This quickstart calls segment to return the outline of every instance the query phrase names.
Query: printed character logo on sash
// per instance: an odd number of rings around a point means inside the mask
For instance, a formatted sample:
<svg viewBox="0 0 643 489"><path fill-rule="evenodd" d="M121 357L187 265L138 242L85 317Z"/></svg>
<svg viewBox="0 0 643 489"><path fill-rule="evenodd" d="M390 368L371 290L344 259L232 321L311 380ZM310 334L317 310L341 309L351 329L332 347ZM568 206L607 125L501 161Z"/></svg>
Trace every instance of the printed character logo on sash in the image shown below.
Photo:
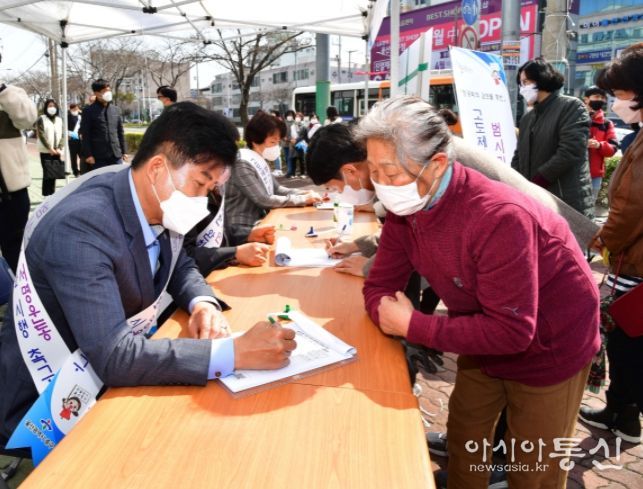
<svg viewBox="0 0 643 489"><path fill-rule="evenodd" d="M69 420L72 414L77 417L81 407L81 401L76 397L69 397L62 400L62 404L63 408L60 413L60 417Z"/></svg>
<svg viewBox="0 0 643 489"><path fill-rule="evenodd" d="M67 397L62 399L62 409L59 415L62 419L70 420L72 415L77 417L84 402L86 403L90 401L92 397L88 391L77 385L76 384Z"/></svg>

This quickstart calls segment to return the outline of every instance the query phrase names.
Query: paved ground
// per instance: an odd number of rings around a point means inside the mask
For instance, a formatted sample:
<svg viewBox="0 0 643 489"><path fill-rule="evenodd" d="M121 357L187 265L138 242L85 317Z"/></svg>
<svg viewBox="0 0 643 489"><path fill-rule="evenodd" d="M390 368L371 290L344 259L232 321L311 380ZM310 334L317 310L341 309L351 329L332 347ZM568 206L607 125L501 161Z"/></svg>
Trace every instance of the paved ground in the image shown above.
<svg viewBox="0 0 643 489"><path fill-rule="evenodd" d="M619 457L617 457L615 436L611 433L578 423L575 436L579 441L579 446L582 450L583 456L575 459L575 465L569 474L567 488L572 489L639 489L643 488L643 445L634 446L627 443L622 443ZM446 424L448 413L448 402L455 378L457 355L448 353L444 357L445 363L443 372L419 378L418 383L422 390L419 400L421 407L432 415L423 417L431 423L428 431L446 431ZM582 403L594 407L600 407L605 405L604 391L597 395L586 391ZM600 261L594 261L592 267L597 284L601 281L605 268ZM447 469L447 458L432 456L432 470ZM588 452L596 447L602 437L609 448L609 457L605 457L603 449L590 456ZM599 470L594 463L610 464L622 467L618 469ZM440 304L441 313L445 313L444 306Z"/></svg>
<svg viewBox="0 0 643 489"><path fill-rule="evenodd" d="M611 433L577 424L576 436L584 453L583 457L575 459L576 464L569 474L568 489L643 489L643 445L634 446L623 442L618 458L616 454L615 438ZM455 377L457 355L445 353L445 371L425 378L420 376L418 382L423 392L419 397L421 407L432 415L425 417L430 423L429 431L446 431L446 422L448 414L448 401ZM30 142L30 154L33 182L29 192L33 207L42 201L41 190L42 172L34 144ZM32 469L30 461L24 461L20 468L20 472L8 483L11 488L17 487ZM586 392L582 403L595 407L604 406L604 391L597 395ZM283 184L292 187L314 187L309 179L295 179L280 179ZM602 450L590 456L588 451L595 448L602 437L607 441L610 456L606 458ZM594 262L592 266L597 284L601 281L604 271L603 265L599 262ZM446 468L447 460L439 457L432 457L432 470ZM619 469L600 470L594 465L599 462L623 467ZM9 459L0 456L0 467L5 466ZM605 215L606 210L598 208L597 215ZM59 180L56 186L61 187L65 185L65 180ZM439 312L445 313L444 305L440 303Z"/></svg>

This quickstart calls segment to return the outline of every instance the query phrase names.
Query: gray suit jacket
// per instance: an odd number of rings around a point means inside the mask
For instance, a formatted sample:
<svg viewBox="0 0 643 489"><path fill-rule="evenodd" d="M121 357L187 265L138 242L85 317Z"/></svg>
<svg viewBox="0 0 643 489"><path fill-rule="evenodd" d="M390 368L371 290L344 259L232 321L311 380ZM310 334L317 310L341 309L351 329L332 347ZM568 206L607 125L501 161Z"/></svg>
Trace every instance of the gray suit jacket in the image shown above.
<svg viewBox="0 0 643 489"><path fill-rule="evenodd" d="M142 232L128 183L128 170L97 176L88 181L49 212L36 228L26 250L27 261L34 285L44 305L71 351L80 347L106 386L122 386L172 384L206 384L211 346L210 340L180 339L150 339L132 335L125 319L143 310L155 300L169 273L171 255L169 239L165 233L161 237L161 267L153 278ZM19 350L10 306L0 336L0 446L5 444L6 440L38 395ZM197 296L213 296L211 287L206 284L191 258L182 250L167 289L180 307L187 309L190 300Z"/></svg>

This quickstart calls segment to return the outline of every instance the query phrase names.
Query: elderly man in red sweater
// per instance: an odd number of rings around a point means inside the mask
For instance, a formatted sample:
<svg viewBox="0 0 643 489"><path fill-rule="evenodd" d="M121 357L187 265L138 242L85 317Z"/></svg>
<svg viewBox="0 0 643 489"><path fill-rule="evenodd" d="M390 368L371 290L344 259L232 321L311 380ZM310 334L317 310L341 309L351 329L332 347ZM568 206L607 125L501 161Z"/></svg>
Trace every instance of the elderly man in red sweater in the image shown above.
<svg viewBox="0 0 643 489"><path fill-rule="evenodd" d="M378 198L388 210L375 262L364 287L365 305L373 321L385 332L436 349L458 353L458 373L449 404L448 435L448 487L466 489L487 488L488 474L482 464L489 463L494 426L503 408L507 407L507 458L523 468L507 472L510 488L565 488L567 474L560 463L565 442L574 432L575 421L592 358L599 348L599 295L589 267L565 220L531 198L502 183L493 181L453 160L452 138L443 119L430 105L415 97L401 97L382 102L360 121L356 136L366 143L370 173ZM413 269L426 278L449 309L448 317L423 314L415 309L402 292Z"/></svg>

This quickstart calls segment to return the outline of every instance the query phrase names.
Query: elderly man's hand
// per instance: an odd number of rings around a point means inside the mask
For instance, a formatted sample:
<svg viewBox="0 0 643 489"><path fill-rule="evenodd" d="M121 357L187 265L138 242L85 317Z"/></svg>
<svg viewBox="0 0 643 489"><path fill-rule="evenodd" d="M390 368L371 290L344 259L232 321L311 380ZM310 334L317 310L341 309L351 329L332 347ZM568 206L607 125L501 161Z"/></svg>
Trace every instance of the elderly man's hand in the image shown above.
<svg viewBox="0 0 643 489"><path fill-rule="evenodd" d="M275 225L260 225L252 228L247 238L247 242L258 242L270 244L273 244L275 240Z"/></svg>
<svg viewBox="0 0 643 489"><path fill-rule="evenodd" d="M213 339L226 337L230 335L230 328L228 323L221 311L216 308L211 302L198 302L194 307L189 319L188 328L191 338L206 339Z"/></svg>
<svg viewBox="0 0 643 489"><path fill-rule="evenodd" d="M414 308L410 300L401 291L397 291L395 297L387 296L382 297L378 306L379 322L380 329L385 333L394 336L406 337L408 332L409 327Z"/></svg>

